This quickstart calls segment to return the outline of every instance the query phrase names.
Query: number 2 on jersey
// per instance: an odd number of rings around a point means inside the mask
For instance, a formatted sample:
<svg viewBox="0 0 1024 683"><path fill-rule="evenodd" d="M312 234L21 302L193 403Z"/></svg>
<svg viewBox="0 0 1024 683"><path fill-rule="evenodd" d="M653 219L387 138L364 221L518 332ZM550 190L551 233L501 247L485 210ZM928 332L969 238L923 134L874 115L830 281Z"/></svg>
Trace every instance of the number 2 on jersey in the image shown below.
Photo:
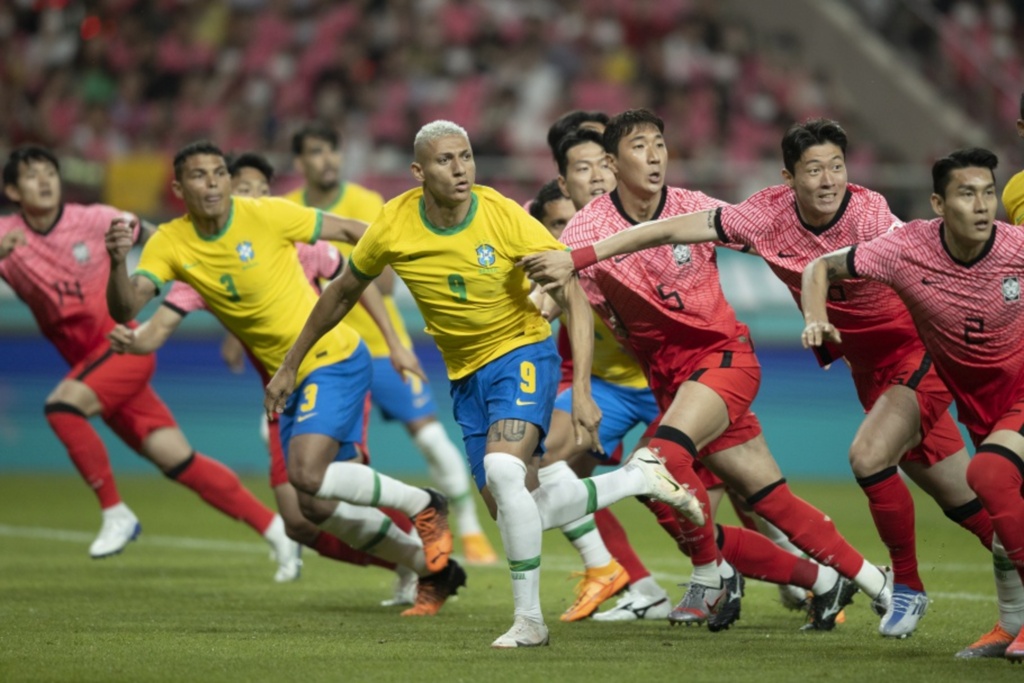
<svg viewBox="0 0 1024 683"><path fill-rule="evenodd" d="M228 301L235 302L240 301L241 297L238 292L232 277L230 274L225 274L221 276L219 281L224 285L229 294Z"/></svg>

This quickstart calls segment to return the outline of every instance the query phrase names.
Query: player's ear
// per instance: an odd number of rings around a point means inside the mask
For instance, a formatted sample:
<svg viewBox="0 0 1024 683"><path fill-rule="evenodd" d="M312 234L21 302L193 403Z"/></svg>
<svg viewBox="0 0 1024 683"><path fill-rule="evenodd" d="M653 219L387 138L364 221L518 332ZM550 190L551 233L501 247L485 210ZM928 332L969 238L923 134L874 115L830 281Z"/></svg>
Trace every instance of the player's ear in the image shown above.
<svg viewBox="0 0 1024 683"><path fill-rule="evenodd" d="M944 198L940 195L933 193L930 198L930 203L935 214L941 217L944 217Z"/></svg>
<svg viewBox="0 0 1024 683"><path fill-rule="evenodd" d="M571 198L568 192L567 188L567 184L563 175L559 175L557 179L558 185L562 195L567 198Z"/></svg>
<svg viewBox="0 0 1024 683"><path fill-rule="evenodd" d="M183 194L183 190L181 182L176 179L172 180L172 190L175 196L180 199L184 200Z"/></svg>
<svg viewBox="0 0 1024 683"><path fill-rule="evenodd" d="M8 184L4 186L4 194L11 202L20 204L21 198L20 192L15 185Z"/></svg>
<svg viewBox="0 0 1024 683"><path fill-rule="evenodd" d="M781 176L784 182L788 187L793 188L794 186L794 178L793 174L789 172L785 167L781 171Z"/></svg>
<svg viewBox="0 0 1024 683"><path fill-rule="evenodd" d="M419 182L424 182L425 178L422 166L417 162L415 161L411 163L410 167L413 177Z"/></svg>

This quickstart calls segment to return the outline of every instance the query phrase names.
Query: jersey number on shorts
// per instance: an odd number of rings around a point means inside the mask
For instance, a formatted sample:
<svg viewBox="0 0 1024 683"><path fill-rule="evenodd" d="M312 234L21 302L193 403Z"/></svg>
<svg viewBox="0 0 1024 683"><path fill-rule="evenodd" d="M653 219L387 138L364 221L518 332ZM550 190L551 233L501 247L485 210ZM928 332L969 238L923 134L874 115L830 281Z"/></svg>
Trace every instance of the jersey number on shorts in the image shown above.
<svg viewBox="0 0 1024 683"><path fill-rule="evenodd" d="M528 394L534 393L536 389L536 372L535 365L531 362L527 361L523 361L520 366L521 376L522 380L520 386L521 391Z"/></svg>
<svg viewBox="0 0 1024 683"><path fill-rule="evenodd" d="M453 294L453 299L457 302L463 303L468 302L466 284L462 276L455 274L448 275L448 281L449 287Z"/></svg>
<svg viewBox="0 0 1024 683"><path fill-rule="evenodd" d="M318 388L317 384L309 384L303 388L303 401L299 406L299 410L304 413L313 410L316 404Z"/></svg>
<svg viewBox="0 0 1024 683"><path fill-rule="evenodd" d="M241 297L238 292L232 277L230 274L223 274L219 280L224 286L229 294L228 301L237 302L241 300Z"/></svg>

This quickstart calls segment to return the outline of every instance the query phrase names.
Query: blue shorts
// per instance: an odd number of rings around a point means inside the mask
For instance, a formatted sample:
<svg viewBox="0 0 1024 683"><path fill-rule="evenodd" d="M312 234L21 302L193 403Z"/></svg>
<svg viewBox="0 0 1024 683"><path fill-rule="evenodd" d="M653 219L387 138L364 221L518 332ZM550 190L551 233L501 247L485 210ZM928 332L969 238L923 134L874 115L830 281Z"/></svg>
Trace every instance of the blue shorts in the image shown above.
<svg viewBox="0 0 1024 683"><path fill-rule="evenodd" d="M436 415L437 409L428 383L415 376L404 378L393 368L389 357L372 358L373 376L371 388L372 401L380 408L383 418L388 421L397 420L405 424L430 416Z"/></svg>
<svg viewBox="0 0 1024 683"><path fill-rule="evenodd" d="M334 364L316 369L305 378L287 400L284 411L279 416L281 441L284 457L287 462L291 438L305 434L319 434L328 436L341 443L335 461L351 460L357 456L356 444L363 441L364 416L366 404L365 397L370 388L372 376L370 355L364 343L360 342L359 346L349 358Z"/></svg>
<svg viewBox="0 0 1024 683"><path fill-rule="evenodd" d="M488 428L496 422L505 419L521 420L536 425L540 430L538 454L543 452L541 445L548 430L559 381L561 359L551 338L513 350L494 360L468 376L450 383L454 416L461 428L470 468L478 488L483 488L486 482L483 464Z"/></svg>
<svg viewBox="0 0 1024 683"><path fill-rule="evenodd" d="M591 381L593 399L601 411L602 417L599 429L599 438L605 454L592 451L594 457L606 462L621 444L623 439L629 431L639 424L649 424L658 418L660 412L652 391L647 388L633 388L614 384L592 376ZM554 408L568 413L572 412L572 388L561 391L556 400Z"/></svg>

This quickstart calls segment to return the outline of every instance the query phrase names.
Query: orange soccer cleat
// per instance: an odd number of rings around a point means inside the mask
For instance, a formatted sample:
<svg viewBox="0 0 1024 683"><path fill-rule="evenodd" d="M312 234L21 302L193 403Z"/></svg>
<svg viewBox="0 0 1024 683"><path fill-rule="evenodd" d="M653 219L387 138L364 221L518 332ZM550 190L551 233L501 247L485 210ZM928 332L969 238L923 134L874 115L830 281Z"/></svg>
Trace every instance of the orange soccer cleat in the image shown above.
<svg viewBox="0 0 1024 683"><path fill-rule="evenodd" d="M466 585L466 573L455 560L449 560L448 564L440 571L420 578L418 583L416 600L412 607L402 612L401 616L433 616L439 611L449 597L456 594L458 589Z"/></svg>
<svg viewBox="0 0 1024 683"><path fill-rule="evenodd" d="M461 538L466 565L477 566L493 565L497 563L499 558L490 543L487 537L482 533L465 534Z"/></svg>
<svg viewBox="0 0 1024 683"><path fill-rule="evenodd" d="M997 623L992 630L982 636L971 645L957 653L954 657L963 659L972 658L1001 658L1007 653L1007 649L1014 640L1014 636L1005 630Z"/></svg>
<svg viewBox="0 0 1024 683"><path fill-rule="evenodd" d="M423 545L427 570L432 573L440 572L446 565L453 548L453 541L448 522L448 505L447 500L441 493L429 488L425 488L430 497L430 501L426 508L411 518Z"/></svg>
<svg viewBox="0 0 1024 683"><path fill-rule="evenodd" d="M582 578L575 589L577 598L573 603L560 617L561 621L570 622L585 619L595 612L602 603L615 595L628 585L629 577L626 571L618 561L612 559L610 563L602 567L588 569L582 574Z"/></svg>

